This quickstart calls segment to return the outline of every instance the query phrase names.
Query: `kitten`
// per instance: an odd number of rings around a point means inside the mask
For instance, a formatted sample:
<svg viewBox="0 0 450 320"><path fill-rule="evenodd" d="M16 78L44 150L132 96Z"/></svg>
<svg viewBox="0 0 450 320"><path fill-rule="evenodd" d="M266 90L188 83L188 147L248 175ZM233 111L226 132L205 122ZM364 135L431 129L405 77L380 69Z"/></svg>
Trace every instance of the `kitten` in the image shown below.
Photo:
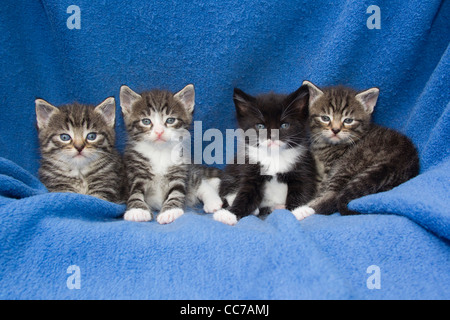
<svg viewBox="0 0 450 320"><path fill-rule="evenodd" d="M348 209L347 204L352 200L366 195L389 190L416 176L419 171L419 161L418 154L412 142L405 136L391 129L381 127L371 123L371 116L377 101L379 93L379 88L372 88L359 93L351 89L343 87L333 87L322 90L306 80L303 85L308 86L310 93L309 120L312 136L312 142L311 149L316 161L320 183L317 197L306 205L295 210L294 215L300 220L315 213L324 214L331 214L337 211L344 215L358 213Z"/></svg>
<svg viewBox="0 0 450 320"><path fill-rule="evenodd" d="M120 92L120 101L128 135L128 140L124 157L130 190L130 194L124 219L132 221L149 221L153 218L152 210L160 210L156 220L161 224L170 223L183 214L185 205L194 206L199 200L203 202L205 212L210 213L222 208L222 202L218 194L221 171L218 169L189 164L188 153L182 147L180 140L186 141L190 136L188 130L192 122L195 100L195 93L193 85L187 85L184 89L175 94L167 91L154 90L138 94L126 86L122 86Z"/></svg>
<svg viewBox="0 0 450 320"><path fill-rule="evenodd" d="M83 105L77 103L65 105L58 108L41 99L36 99L35 102L40 149L42 157L39 171L40 179L50 192L71 192L91 195L107 201L120 203L126 190L122 160L115 148L115 99L110 97L97 106Z"/></svg>
<svg viewBox="0 0 450 320"><path fill-rule="evenodd" d="M292 210L311 200L315 192L315 165L309 149L308 110L308 87L303 86L290 95L284 95L271 93L254 97L249 95L238 89L234 89L234 100L239 128L248 133L256 133L253 141L245 141L245 155L238 153L235 159L235 164L230 164L226 166L220 187L220 195L224 201L224 209L217 211L214 215L214 219L230 225L236 224L239 219L251 214L258 214L265 215L276 209L286 208ZM244 158L244 163L240 164L236 162L240 158Z"/></svg>

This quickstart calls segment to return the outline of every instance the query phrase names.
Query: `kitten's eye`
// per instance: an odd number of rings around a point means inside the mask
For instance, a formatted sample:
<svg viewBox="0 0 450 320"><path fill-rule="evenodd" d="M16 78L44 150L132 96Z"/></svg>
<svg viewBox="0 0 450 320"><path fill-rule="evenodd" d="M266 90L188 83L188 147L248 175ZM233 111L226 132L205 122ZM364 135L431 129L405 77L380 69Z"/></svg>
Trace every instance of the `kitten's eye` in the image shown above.
<svg viewBox="0 0 450 320"><path fill-rule="evenodd" d="M71 139L70 135L68 134L61 134L60 137L61 140L65 142L70 141Z"/></svg>
<svg viewBox="0 0 450 320"><path fill-rule="evenodd" d="M350 124L353 123L354 120L350 118L346 118L346 120L345 118L343 122L346 124Z"/></svg>
<svg viewBox="0 0 450 320"><path fill-rule="evenodd" d="M142 124L146 125L147 126L151 125L151 123L152 123L150 119L146 118L142 119Z"/></svg>
<svg viewBox="0 0 450 320"><path fill-rule="evenodd" d="M321 120L324 122L329 122L331 120L329 116L321 116Z"/></svg>
<svg viewBox="0 0 450 320"><path fill-rule="evenodd" d="M166 121L167 124L173 124L174 123L176 119L174 118L167 118Z"/></svg>
<svg viewBox="0 0 450 320"><path fill-rule="evenodd" d="M90 133L86 136L86 139L92 141L96 139L97 137L97 133L92 132Z"/></svg>
<svg viewBox="0 0 450 320"><path fill-rule="evenodd" d="M282 129L286 129L290 127L290 124L288 123L282 123L280 127Z"/></svg>
<svg viewBox="0 0 450 320"><path fill-rule="evenodd" d="M258 125L257 123L255 127L257 127L255 128L259 130L264 129L266 128L264 124L259 123Z"/></svg>

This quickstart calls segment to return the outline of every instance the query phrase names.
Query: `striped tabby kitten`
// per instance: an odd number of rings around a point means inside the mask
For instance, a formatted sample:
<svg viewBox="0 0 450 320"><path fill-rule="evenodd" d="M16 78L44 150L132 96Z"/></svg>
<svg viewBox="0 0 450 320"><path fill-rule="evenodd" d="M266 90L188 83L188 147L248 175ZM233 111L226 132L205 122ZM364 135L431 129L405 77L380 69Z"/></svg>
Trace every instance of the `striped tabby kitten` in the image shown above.
<svg viewBox="0 0 450 320"><path fill-rule="evenodd" d="M238 89L234 90L234 100L239 127L246 133L254 133L254 138L245 139L244 157L238 152L235 163L226 166L219 193L223 197L226 208L218 211L214 214L214 219L233 226L240 219L251 214L267 215L276 209L283 209L292 210L306 203L313 198L315 191L315 164L309 149L308 104L308 87L303 86L290 95L284 95L271 93L254 97L247 94ZM242 163L238 163L239 157L244 158Z"/></svg>
<svg viewBox="0 0 450 320"><path fill-rule="evenodd" d="M220 170L213 168L208 168L189 164L189 154L180 147L180 139L186 141L190 136L188 130L192 122L195 100L195 93L193 85L189 85L175 95L167 91L154 90L137 94L126 86L122 86L120 92L120 101L128 135L128 139L124 159L130 190L130 194L124 219L132 221L149 221L153 218L152 211L159 210L157 221L161 224L170 223L183 214L185 205L194 206L199 200L203 202L205 212L214 212L222 207L222 202L218 194L218 186L220 182Z"/></svg>
<svg viewBox="0 0 450 320"><path fill-rule="evenodd" d="M58 108L41 99L35 101L40 149L42 157L39 171L40 179L50 192L71 192L91 195L109 201L118 203L122 201L123 194L126 189L123 185L125 181L121 157L115 149L115 103L114 98L110 97L97 106L83 105L76 103L62 106Z"/></svg>
<svg viewBox="0 0 450 320"><path fill-rule="evenodd" d="M299 220L315 213L324 214L331 214L337 211L344 215L358 213L348 209L347 204L352 200L366 195L389 190L412 178L419 173L419 161L417 152L412 142L405 136L391 129L381 127L371 123L371 116L377 101L380 89L372 88L359 93L351 89L343 87L333 87L322 90L305 80L310 92L310 124L312 135L312 150L318 169L320 182L318 196L306 205L297 209L293 212Z"/></svg>

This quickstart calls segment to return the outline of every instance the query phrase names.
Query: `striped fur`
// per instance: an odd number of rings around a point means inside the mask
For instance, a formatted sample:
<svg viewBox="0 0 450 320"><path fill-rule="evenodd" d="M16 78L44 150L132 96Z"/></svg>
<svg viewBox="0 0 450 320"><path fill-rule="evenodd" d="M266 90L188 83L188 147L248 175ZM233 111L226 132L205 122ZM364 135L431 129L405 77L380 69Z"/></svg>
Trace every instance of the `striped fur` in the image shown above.
<svg viewBox="0 0 450 320"><path fill-rule="evenodd" d="M126 198L125 176L121 157L115 148L115 133L114 129L115 113L115 104L113 98L109 98L97 107L75 103L57 108L41 99L36 99L36 108L41 157L41 163L39 171L40 179L50 192L71 192L91 195L109 201L118 203L123 202ZM66 141L60 139L63 134L71 138ZM95 133L95 140L93 134L89 140L87 135Z"/></svg>
<svg viewBox="0 0 450 320"><path fill-rule="evenodd" d="M393 130L381 127L371 123L371 115L378 96L378 89L373 88L360 93L344 87L333 87L322 90L309 83L312 103L310 107L310 124L312 135L312 142L311 149L318 165L319 192L317 197L307 205L317 213L324 214L330 214L339 210L341 214L357 214L347 208L347 204L352 200L366 195L389 190L412 178L419 173L419 161L417 152L412 142L405 136Z"/></svg>
<svg viewBox="0 0 450 320"><path fill-rule="evenodd" d="M184 213L185 205L192 206L202 200L205 212L212 212L221 208L222 203L218 194L220 171L216 169L188 164L188 152L180 153L183 139L190 137L188 130L191 124L194 107L194 87L189 85L175 95L167 91L155 90L138 94L123 85L121 89L121 105L128 134L128 140L124 156L130 194L127 204L127 211L124 216L125 220L138 221L148 221L153 218L152 211L159 211L157 219L159 223L170 223Z"/></svg>

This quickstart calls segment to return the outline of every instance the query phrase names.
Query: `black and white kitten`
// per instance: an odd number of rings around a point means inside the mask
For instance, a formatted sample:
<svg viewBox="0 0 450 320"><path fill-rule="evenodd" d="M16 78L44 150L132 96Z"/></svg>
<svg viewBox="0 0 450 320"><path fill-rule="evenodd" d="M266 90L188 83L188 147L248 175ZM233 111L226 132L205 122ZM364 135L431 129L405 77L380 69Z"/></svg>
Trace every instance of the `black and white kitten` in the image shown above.
<svg viewBox="0 0 450 320"><path fill-rule="evenodd" d="M221 171L215 168L209 168L189 163L189 153L184 150L181 141L189 138L189 128L192 122L195 100L195 93L193 85L188 85L176 94L167 91L159 90L148 91L138 94L126 86L122 86L120 92L120 101L128 135L124 159L130 190L124 219L131 221L149 221L153 218L152 211L159 211L157 221L161 224L170 223L182 215L186 205L191 206L196 204L200 200L204 205L204 211L210 213L222 208L222 202L218 194Z"/></svg>
<svg viewBox="0 0 450 320"><path fill-rule="evenodd" d="M314 196L316 183L315 178L315 165L309 149L308 110L309 91L307 86L303 86L290 95L284 95L271 93L254 97L249 95L238 89L234 89L234 100L239 128L246 132L255 132L255 139L245 140L245 155L236 154L235 163L226 166L220 187L220 195L224 201L224 209L217 211L214 215L214 219L230 225L236 224L239 219L251 214L267 214L276 209L286 208L292 210L308 202ZM243 163L238 163L239 158L245 159Z"/></svg>
<svg viewBox="0 0 450 320"><path fill-rule="evenodd" d="M115 101L112 97L107 99L97 106L83 105L76 103L62 106L58 108L41 99L36 99L35 104L41 155L41 164L39 170L40 179L50 192L71 192L91 195L109 201L119 203L126 200L126 181L121 157L115 148Z"/></svg>
<svg viewBox="0 0 450 320"><path fill-rule="evenodd" d="M331 214L339 210L342 215L358 213L348 209L347 204L352 200L366 195L389 190L412 178L419 173L419 160L417 151L410 139L396 131L376 125L371 122L371 117L379 95L379 88L373 88L360 92L342 86L320 89L306 80L303 85L308 86L310 92L309 119L312 137L311 149L316 161L318 176L320 183L317 196L308 204L293 211L294 215L300 220L315 213L324 214Z"/></svg>

